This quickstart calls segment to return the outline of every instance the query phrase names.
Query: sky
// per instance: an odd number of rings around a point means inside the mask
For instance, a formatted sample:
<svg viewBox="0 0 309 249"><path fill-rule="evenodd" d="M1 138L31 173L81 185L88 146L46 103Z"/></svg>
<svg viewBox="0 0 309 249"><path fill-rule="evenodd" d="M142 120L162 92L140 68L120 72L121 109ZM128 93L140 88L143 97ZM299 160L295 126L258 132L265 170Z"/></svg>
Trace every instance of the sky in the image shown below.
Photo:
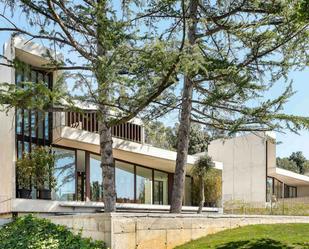
<svg viewBox="0 0 309 249"><path fill-rule="evenodd" d="M293 87L294 91L296 91L295 95L291 97L289 102L285 106L284 111L289 114L299 115L304 116L309 116L309 67L302 71L293 71L289 73L289 80L293 80ZM309 160L309 131L301 131L299 135L293 133L289 131L284 131L281 133L276 133L278 143L277 150L277 156L281 157L285 157L289 156L293 152L298 151L302 151ZM269 96L276 96L280 94L285 88L283 82L278 82L274 88L270 90ZM174 123L178 121L177 113L165 118L164 123L170 126ZM1 54L3 45L9 38L9 33L0 33L0 42ZM17 23L24 22L19 17L14 18ZM0 26L3 25L0 21ZM1 12L1 5L0 10Z"/></svg>

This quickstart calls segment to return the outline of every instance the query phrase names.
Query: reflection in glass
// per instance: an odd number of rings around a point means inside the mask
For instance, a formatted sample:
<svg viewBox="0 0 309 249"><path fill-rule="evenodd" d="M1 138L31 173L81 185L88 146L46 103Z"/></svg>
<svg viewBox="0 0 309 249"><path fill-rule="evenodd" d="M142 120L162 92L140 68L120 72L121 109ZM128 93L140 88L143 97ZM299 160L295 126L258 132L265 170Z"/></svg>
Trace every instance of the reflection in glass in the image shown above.
<svg viewBox="0 0 309 249"><path fill-rule="evenodd" d="M187 206L191 206L192 204L192 198L191 194L192 188L192 179L193 178L185 176L185 192L184 205Z"/></svg>
<svg viewBox="0 0 309 249"><path fill-rule="evenodd" d="M39 139L43 139L43 128L44 116L42 112L38 112L38 125L37 123L38 129L38 137Z"/></svg>
<svg viewBox="0 0 309 249"><path fill-rule="evenodd" d="M45 112L45 126L44 135L46 140L49 140L49 113Z"/></svg>
<svg viewBox="0 0 309 249"><path fill-rule="evenodd" d="M271 177L267 177L267 194L266 199L267 197L267 202L270 202L273 194L273 178Z"/></svg>
<svg viewBox="0 0 309 249"><path fill-rule="evenodd" d="M30 147L29 142L24 142L24 153L29 153L30 151Z"/></svg>
<svg viewBox="0 0 309 249"><path fill-rule="evenodd" d="M46 73L44 76L44 83L48 88L49 82L49 77Z"/></svg>
<svg viewBox="0 0 309 249"><path fill-rule="evenodd" d="M167 205L168 203L168 174L163 172L157 171L155 169L154 174L154 204Z"/></svg>
<svg viewBox="0 0 309 249"><path fill-rule="evenodd" d="M31 71L31 82L32 82L36 83L37 81L36 73L37 75L36 71Z"/></svg>
<svg viewBox="0 0 309 249"><path fill-rule="evenodd" d="M23 155L22 148L22 141L18 141L17 144L18 142L17 148L18 152L17 150L17 155L18 159L21 159Z"/></svg>
<svg viewBox="0 0 309 249"><path fill-rule="evenodd" d="M90 196L91 201L103 201L103 187L101 163L100 156L94 155L95 154L90 154L90 192L91 198Z"/></svg>
<svg viewBox="0 0 309 249"><path fill-rule="evenodd" d="M29 136L29 112L28 110L24 110L24 134L25 136Z"/></svg>
<svg viewBox="0 0 309 249"><path fill-rule="evenodd" d="M58 148L53 148L54 153L56 158L55 163L55 176L57 184L56 189L53 194L53 200L60 200L71 201L75 200L75 174L76 170L75 161L75 151Z"/></svg>
<svg viewBox="0 0 309 249"><path fill-rule="evenodd" d="M35 112L32 111L31 114L31 135L32 137L36 137L36 116Z"/></svg>
<svg viewBox="0 0 309 249"><path fill-rule="evenodd" d="M150 169L139 167L137 165L136 170L136 198L137 203L148 204L152 204L152 170Z"/></svg>
<svg viewBox="0 0 309 249"><path fill-rule="evenodd" d="M43 83L43 74L39 72L38 73L38 81L36 82L40 83Z"/></svg>
<svg viewBox="0 0 309 249"><path fill-rule="evenodd" d="M16 132L17 134L21 134L22 132L22 111L21 109L17 109L16 118Z"/></svg>
<svg viewBox="0 0 309 249"><path fill-rule="evenodd" d="M15 78L16 85L21 86L21 84L20 84L22 81L22 72L18 71L16 73L16 80Z"/></svg>
<svg viewBox="0 0 309 249"><path fill-rule="evenodd" d="M120 162L121 161L116 161L116 172L115 170L116 178L116 186L117 198L117 202L124 203L133 203L134 201L134 166L128 163Z"/></svg>

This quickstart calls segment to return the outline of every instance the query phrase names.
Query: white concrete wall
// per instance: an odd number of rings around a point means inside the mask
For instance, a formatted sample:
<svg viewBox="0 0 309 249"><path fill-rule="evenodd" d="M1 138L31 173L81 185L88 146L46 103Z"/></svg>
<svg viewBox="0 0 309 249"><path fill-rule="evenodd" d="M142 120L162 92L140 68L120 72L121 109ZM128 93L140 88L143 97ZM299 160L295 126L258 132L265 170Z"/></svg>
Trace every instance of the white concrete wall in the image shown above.
<svg viewBox="0 0 309 249"><path fill-rule="evenodd" d="M208 149L208 153L214 161L219 161L223 163L222 182L222 189L223 203L232 200L238 200L248 202L265 202L266 198L266 139L262 137L252 134L246 135L224 140L216 140L211 142ZM269 158L268 160L274 160Z"/></svg>
<svg viewBox="0 0 309 249"><path fill-rule="evenodd" d="M0 179L0 213L6 213L10 211L11 207L11 199L15 197L15 132L15 112L16 111L12 110L7 113L1 110L0 113ZM14 69L6 66L0 66L0 83L15 83L15 74ZM10 59L14 58L14 51L10 43L5 44L5 48L4 55ZM3 63L7 63L4 59Z"/></svg>
<svg viewBox="0 0 309 249"><path fill-rule="evenodd" d="M82 229L82 235L85 237L90 237L96 240L103 240L112 249L171 249L177 246L185 243L216 232L241 226L256 224L294 223L309 223L309 217L299 216L238 216L234 215L224 216L186 215L164 214L142 214L114 213L112 214L103 214L47 217L54 223L64 225L72 229L73 231L78 232Z"/></svg>

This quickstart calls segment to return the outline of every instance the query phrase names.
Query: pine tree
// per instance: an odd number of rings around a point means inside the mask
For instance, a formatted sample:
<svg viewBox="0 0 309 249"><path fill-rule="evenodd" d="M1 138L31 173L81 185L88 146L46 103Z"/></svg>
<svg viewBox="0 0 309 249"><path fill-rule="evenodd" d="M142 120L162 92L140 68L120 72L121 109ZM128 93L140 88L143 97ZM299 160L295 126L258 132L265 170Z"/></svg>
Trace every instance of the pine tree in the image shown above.
<svg viewBox="0 0 309 249"><path fill-rule="evenodd" d="M178 35L178 30L169 29L157 30L158 21L151 21L151 14L165 9L168 2L164 1L158 1L149 12L143 1L126 1L90 0L74 1L44 0L1 0L0 5L6 10L0 15L1 21L0 32L10 32L13 36L23 35L27 41L33 40L42 42L51 48L46 52L46 56L50 63L39 68L48 71L62 70L69 71L62 76L70 76L74 79L73 87L69 88L63 87L63 81L57 81L52 90L39 83L24 82L25 88L1 82L0 103L6 111L16 107L18 108L52 112L61 111L73 111L83 113L82 109L78 107L78 103L97 106L97 113L99 124L101 163L103 174L104 201L106 213L115 211L116 196L111 127L127 122L138 115L144 113L148 116L156 113L153 102L157 101L170 103L174 100L168 96L168 88L176 82L177 71L184 42L174 42L169 38ZM13 23L10 14L14 16L20 12L23 19L32 28L26 29L22 23ZM20 64L17 60L12 61L2 55L3 60L2 65L18 68ZM64 61L54 54L60 51L66 51Z"/></svg>

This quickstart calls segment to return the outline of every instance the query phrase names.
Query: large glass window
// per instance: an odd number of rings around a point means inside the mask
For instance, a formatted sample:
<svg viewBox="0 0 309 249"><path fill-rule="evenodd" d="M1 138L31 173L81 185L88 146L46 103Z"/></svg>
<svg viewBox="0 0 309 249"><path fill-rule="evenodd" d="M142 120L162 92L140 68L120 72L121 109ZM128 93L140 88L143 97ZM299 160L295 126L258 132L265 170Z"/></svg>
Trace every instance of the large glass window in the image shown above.
<svg viewBox="0 0 309 249"><path fill-rule="evenodd" d="M44 113L40 112L38 112L38 137L39 139L43 139L43 129L44 117Z"/></svg>
<svg viewBox="0 0 309 249"><path fill-rule="evenodd" d="M127 163L119 161L116 161L116 167L115 171L116 175L116 186L117 198L117 202L122 203L132 203L135 201L134 198L134 165Z"/></svg>
<svg viewBox="0 0 309 249"><path fill-rule="evenodd" d="M94 155L95 154L90 154L90 197L91 201L103 201L103 186L102 173L100 156Z"/></svg>
<svg viewBox="0 0 309 249"><path fill-rule="evenodd" d="M28 110L24 110L24 117L23 115L24 119L24 134L25 136L29 136L29 126L30 128L29 121L29 112Z"/></svg>
<svg viewBox="0 0 309 249"><path fill-rule="evenodd" d="M283 186L282 182L281 182L274 178L273 182L274 186L274 194L276 197L278 199L283 197Z"/></svg>
<svg viewBox="0 0 309 249"><path fill-rule="evenodd" d="M53 148L54 153L56 158L55 163L55 176L57 184L56 189L53 194L53 200L60 200L71 201L75 200L76 172L76 163L75 152L74 150L70 150L59 148Z"/></svg>
<svg viewBox="0 0 309 249"><path fill-rule="evenodd" d="M31 113L31 137L36 137L36 114L33 110Z"/></svg>
<svg viewBox="0 0 309 249"><path fill-rule="evenodd" d="M17 109L16 114L16 132L17 134L21 134L22 132L22 111L21 109Z"/></svg>
<svg viewBox="0 0 309 249"><path fill-rule="evenodd" d="M49 113L46 112L45 114L45 118L44 131L44 135L46 140L49 140Z"/></svg>
<svg viewBox="0 0 309 249"><path fill-rule="evenodd" d="M267 189L266 188L267 192L267 197L266 195L267 200L265 201L270 202L273 194L273 178L271 177L267 177L267 187L266 185Z"/></svg>
<svg viewBox="0 0 309 249"><path fill-rule="evenodd" d="M295 198L297 197L296 194L297 191L296 190L297 188L293 186L284 185L284 197L287 198Z"/></svg>
<svg viewBox="0 0 309 249"><path fill-rule="evenodd" d="M150 169L137 166L136 167L136 199L137 203L148 204L152 204L152 170Z"/></svg>
<svg viewBox="0 0 309 249"><path fill-rule="evenodd" d="M155 169L154 174L154 204L167 205L168 203L168 174L163 172L157 171Z"/></svg>

